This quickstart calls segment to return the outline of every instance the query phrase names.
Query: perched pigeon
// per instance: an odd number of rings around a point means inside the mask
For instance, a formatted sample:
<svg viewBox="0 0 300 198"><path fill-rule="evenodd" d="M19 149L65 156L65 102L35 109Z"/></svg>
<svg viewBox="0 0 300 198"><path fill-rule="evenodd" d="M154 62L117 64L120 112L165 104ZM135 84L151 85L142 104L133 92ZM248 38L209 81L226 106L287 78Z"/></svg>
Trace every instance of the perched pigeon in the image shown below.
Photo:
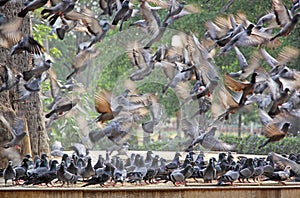
<svg viewBox="0 0 300 198"><path fill-rule="evenodd" d="M79 177L67 171L65 167L65 163L63 160L60 165L59 171L58 169L57 172L57 176L58 180L62 181L62 187L66 182L69 187L70 182L71 184L75 184L77 182L78 178Z"/></svg>
<svg viewBox="0 0 300 198"><path fill-rule="evenodd" d="M172 181L175 186L179 184L185 184L186 180L186 175L191 168L192 170L192 165L188 164L184 169L178 170L172 172L169 177L170 181Z"/></svg>
<svg viewBox="0 0 300 198"><path fill-rule="evenodd" d="M226 183L230 182L232 186L234 184L232 183L239 179L239 172L240 166L237 164L234 169L235 170L230 170L220 177L218 179L218 185L223 185L221 184Z"/></svg>
<svg viewBox="0 0 300 198"><path fill-rule="evenodd" d="M5 186L7 185L7 181L11 179L12 181L13 182L16 176L16 172L13 168L12 165L12 161L9 161L9 162L3 173L4 180L5 184Z"/></svg>
<svg viewBox="0 0 300 198"><path fill-rule="evenodd" d="M89 157L87 165L83 168L81 169L79 173L83 179L88 178L89 178L95 174L95 171L92 165L92 159L90 158Z"/></svg>
<svg viewBox="0 0 300 198"><path fill-rule="evenodd" d="M215 158L211 158L210 157L209 162L207 166L203 171L203 179L205 183L212 183L213 180L215 180L217 175L216 176L216 171L214 161L215 163Z"/></svg>

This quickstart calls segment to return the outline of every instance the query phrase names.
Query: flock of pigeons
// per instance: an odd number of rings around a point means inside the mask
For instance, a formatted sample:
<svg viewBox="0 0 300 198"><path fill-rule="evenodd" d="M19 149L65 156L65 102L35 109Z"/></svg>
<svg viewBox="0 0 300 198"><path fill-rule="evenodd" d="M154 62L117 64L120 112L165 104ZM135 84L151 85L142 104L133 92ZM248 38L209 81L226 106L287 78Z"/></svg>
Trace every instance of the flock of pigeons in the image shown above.
<svg viewBox="0 0 300 198"><path fill-rule="evenodd" d="M162 107L155 93L140 94L132 83L145 79L155 70L162 69L168 81L161 92L165 93L170 87L183 102L181 106L188 106L191 101L197 101L199 106L195 115L209 113L213 119L207 126L199 127L188 118L181 119L182 128L187 138L187 151L191 151L197 143L210 150L227 151L234 150L233 146L220 141L213 137L217 127L232 114L256 104L267 140L260 147L272 142L281 140L289 132L296 134L299 130L298 121L300 117L300 72L287 67L287 63L298 56L298 49L286 46L276 59L267 52L267 48L279 47L281 36L287 36L292 33L299 19L300 13L296 12L300 5L299 1L293 1L293 6L290 10L279 0L272 0L273 10L262 17L255 23L248 20L245 14L239 13L225 17L221 16L204 24L207 30L201 41L195 34L186 34L180 33L172 37L171 46L161 45L156 48L152 44L158 43L172 22L196 11L184 2L151 0L140 0L137 11L129 0L100 0L99 5L103 18L99 21L88 8L76 8L76 1L68 0L54 0L45 8L48 1L42 0L27 1L15 18L8 18L0 13L0 46L10 50L12 56L23 51L42 57L31 70L16 74L8 66L1 64L1 83L0 92L6 91L16 86L18 97L15 102L26 101L32 93L40 91L41 83L49 77L53 102L49 107L50 111L44 116L51 122L62 117L80 103L81 99L73 94L66 94L63 90L72 91L76 85L72 83L78 73L85 70L100 52L96 49L95 44L104 41L108 31L118 25L121 32L124 24L131 16L140 15L142 19L130 25L145 31L151 37L145 42L134 41L128 48L127 54L135 70L129 77L127 88L121 95L113 96L109 91L101 90L95 95L95 108L99 115L94 121L105 125L100 129L89 131L87 136L93 143L105 137L118 144L134 127L141 126L146 133L152 133L163 117ZM219 182L232 182L240 178L250 178L253 174L254 166L261 167L266 165L265 161L249 159L236 162L232 165L227 159L221 174L217 169L223 163L221 158L215 165L216 160L210 159L208 164L201 166L191 159L180 165L177 155L170 169L167 164L158 165L158 157L151 159L151 164L140 156L133 163L129 162L123 163L118 157L112 162L108 161L96 168L91 166L91 161L79 158L69 162L64 158L57 171L55 160L51 163L48 171L49 163L42 157L39 165L30 172L27 168L29 159L24 159L22 167L17 167L27 173L25 184L48 183L43 180L39 181L40 177L49 179L56 176L60 181L69 183L76 182L80 175L87 184L99 183L103 184L110 179L124 182L126 177L131 182L146 180L161 178L166 181L181 182L197 173L205 181L211 181L218 178ZM29 35L25 35L19 30L26 14L42 7L41 17L47 20L61 40L71 31L85 31L92 39L78 52L72 64L73 72L67 76L68 83L61 85L57 80L51 60L47 59L44 47ZM232 48L236 53L240 70L234 73L228 73L223 76L219 75L218 69L213 60L214 56L225 56ZM8 148L20 144L24 136L24 121L18 117L12 125L1 115L0 120L13 135L13 140L4 147ZM277 163L286 167L283 173L272 172L282 180L282 174L290 176L289 168L297 176L296 163L271 153L271 158ZM10 163L4 172L5 181L12 179L19 180ZM249 62L238 48L257 47ZM157 11L168 9L166 16L162 20ZM270 71L260 65L263 60L271 67ZM143 118L150 112L151 120L144 122ZM70 166L76 167L77 173L67 170ZM249 175L245 176L244 169L250 170ZM149 176L148 170L154 172L153 176ZM208 177L211 169L214 176ZM1 0L1 6L8 2ZM166 171L161 176L158 171ZM43 172L36 171L43 167ZM88 168L91 172L85 173ZM94 122L85 124L89 126ZM154 7L149 4L159 5Z"/></svg>
<svg viewBox="0 0 300 198"><path fill-rule="evenodd" d="M13 166L11 160L2 173L6 187L8 180L12 180L12 184L21 185L35 185L58 186L58 181L63 187L66 182L68 187L71 184L81 185L83 187L92 185L109 186L107 185L115 186L118 182L123 186L125 182L138 185L164 183L171 182L176 186L182 184L186 185L187 181L192 182L211 183L211 185L232 185L239 182L252 182L275 181L284 184L285 181L299 181L300 167L299 161L300 159L300 154L291 154L288 156L284 156L274 153L270 153L267 158L248 158L244 156L239 156L236 161L231 152L226 153L222 152L218 154L218 161L215 157L205 160L204 152L200 152L194 160L194 151L188 152L183 162L180 160L181 154L177 152L172 161L168 162L163 158L158 155L153 156L153 151L147 151L145 158L140 154L132 153L130 157L125 160L116 155L111 158L107 151L105 159L100 154L96 163L92 163L92 159L88 152L79 144L74 144L73 148L75 152L71 156L64 154L61 159L61 164L56 160L48 160L46 154L42 154L41 157L36 156L32 162L30 155L24 157L20 166Z"/></svg>

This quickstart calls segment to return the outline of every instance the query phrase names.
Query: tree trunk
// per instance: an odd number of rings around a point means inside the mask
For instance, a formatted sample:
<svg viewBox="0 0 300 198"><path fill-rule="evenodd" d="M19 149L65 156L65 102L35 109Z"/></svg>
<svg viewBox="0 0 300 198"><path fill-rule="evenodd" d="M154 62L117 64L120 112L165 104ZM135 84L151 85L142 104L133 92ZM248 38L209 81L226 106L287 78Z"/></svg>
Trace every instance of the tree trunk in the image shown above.
<svg viewBox="0 0 300 198"><path fill-rule="evenodd" d="M241 130L242 124L242 117L241 112L238 116L238 137L241 137L241 132L242 128Z"/></svg>
<svg viewBox="0 0 300 198"><path fill-rule="evenodd" d="M21 151L19 151L21 155L29 154L33 155L39 155L43 153L49 154L49 139L47 133L45 129L45 122L43 112L43 108L39 93L34 93L27 102L13 102L14 99L19 98L15 87L9 91L5 91L0 94L0 110L9 122L11 122L16 114L24 115L26 122L26 127L28 128L28 132L29 138L22 142L28 144L22 147ZM12 56L10 56L10 49L0 48L0 64L5 65L10 68L14 71L18 73L28 70L33 67L33 62L32 55L26 52ZM0 12L6 15L10 19L14 19L23 6L24 0L19 1L14 1L6 3L4 6L0 7ZM24 18L21 31L26 34L31 34L31 22L29 14ZM3 142L11 139L13 137L6 131L0 129L1 133L0 142ZM4 156L0 156L0 161L3 160ZM2 83L0 79L0 87Z"/></svg>

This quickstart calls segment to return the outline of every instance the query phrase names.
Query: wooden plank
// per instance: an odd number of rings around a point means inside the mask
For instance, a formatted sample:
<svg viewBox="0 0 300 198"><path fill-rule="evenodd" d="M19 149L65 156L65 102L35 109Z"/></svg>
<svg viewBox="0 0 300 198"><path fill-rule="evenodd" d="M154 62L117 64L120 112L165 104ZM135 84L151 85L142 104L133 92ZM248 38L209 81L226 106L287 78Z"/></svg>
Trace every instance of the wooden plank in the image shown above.
<svg viewBox="0 0 300 198"><path fill-rule="evenodd" d="M13 187L8 187L0 188L0 198L21 198L25 197L42 198L96 198L103 197L116 198L120 197L133 198L137 197L146 198L199 198L197 197L206 198L218 197L235 198L237 197L242 198L246 197L261 198L270 197L274 198L295 197L299 197L300 193L300 185L291 185L289 186L226 186L222 187L212 186L190 187L163 187L165 188L157 187L136 187L130 188L126 187L114 188L99 188L101 187L93 188L35 188Z"/></svg>

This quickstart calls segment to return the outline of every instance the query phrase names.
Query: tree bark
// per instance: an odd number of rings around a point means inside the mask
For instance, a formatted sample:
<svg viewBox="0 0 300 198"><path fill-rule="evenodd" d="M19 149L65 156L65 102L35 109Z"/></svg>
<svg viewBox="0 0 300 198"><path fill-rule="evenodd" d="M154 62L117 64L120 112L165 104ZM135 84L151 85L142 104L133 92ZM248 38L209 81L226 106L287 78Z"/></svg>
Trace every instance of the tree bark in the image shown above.
<svg viewBox="0 0 300 198"><path fill-rule="evenodd" d="M23 141L23 144L26 143L26 146L23 145L21 151L20 151L22 155L28 154L35 155L39 155L42 153L50 154L49 145L49 139L47 133L45 129L45 122L43 112L43 107L42 102L40 98L40 93L35 93L31 96L27 102L13 102L13 100L18 98L16 87L10 90L0 93L0 110L9 122L11 122L15 115L19 114L24 116L27 122L25 124L28 130L29 139ZM22 73L23 71L28 70L33 67L33 62L32 55L26 52L12 56L10 56L10 49L0 48L0 64L5 65L10 68L14 71L18 73ZM13 19L17 17L17 13L24 7L24 0L19 1L14 1L6 3L4 6L0 7L0 12L6 15L9 19ZM29 14L24 18L22 26L21 31L26 34L31 34L31 22ZM0 142L6 141L11 139L13 137L8 132L0 129L1 136L0 138ZM2 83L0 79L0 87ZM28 144L31 150L28 148ZM4 159L2 158L0 161Z"/></svg>

